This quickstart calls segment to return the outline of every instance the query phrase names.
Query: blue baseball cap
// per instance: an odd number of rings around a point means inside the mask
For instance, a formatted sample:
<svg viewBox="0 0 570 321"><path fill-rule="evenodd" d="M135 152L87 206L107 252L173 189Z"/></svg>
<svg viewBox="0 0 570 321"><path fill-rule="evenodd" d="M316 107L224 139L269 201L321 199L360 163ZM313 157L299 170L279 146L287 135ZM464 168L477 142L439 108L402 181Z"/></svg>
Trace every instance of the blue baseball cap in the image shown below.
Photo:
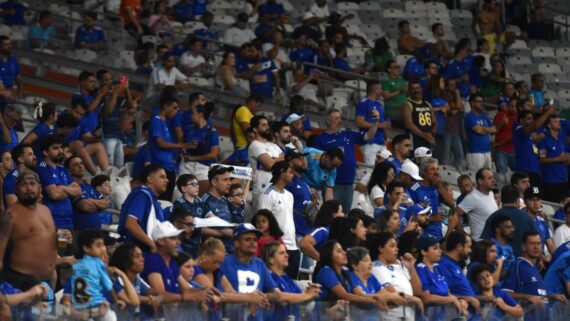
<svg viewBox="0 0 570 321"><path fill-rule="evenodd" d="M251 223L242 223L235 229L233 235L234 239L245 233L255 233L258 237L262 235L262 232L254 227Z"/></svg>
<svg viewBox="0 0 570 321"><path fill-rule="evenodd" d="M427 234L424 234L418 238L414 244L414 246L418 251L425 250L434 245L439 243L439 240L432 236Z"/></svg>
<svg viewBox="0 0 570 321"><path fill-rule="evenodd" d="M431 211L431 207L429 207L429 206L425 208L417 204L415 204L407 208L406 212L406 216L409 218L419 215L427 214Z"/></svg>

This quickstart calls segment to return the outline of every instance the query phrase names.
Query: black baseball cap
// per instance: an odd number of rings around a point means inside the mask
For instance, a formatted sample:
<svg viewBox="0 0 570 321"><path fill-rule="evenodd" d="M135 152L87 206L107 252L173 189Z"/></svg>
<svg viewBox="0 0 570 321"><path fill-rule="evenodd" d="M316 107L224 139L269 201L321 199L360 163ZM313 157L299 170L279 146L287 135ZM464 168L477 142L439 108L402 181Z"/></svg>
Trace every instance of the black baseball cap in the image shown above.
<svg viewBox="0 0 570 321"><path fill-rule="evenodd" d="M536 197L541 198L540 188L539 190L539 188L535 186L530 186L532 187L527 188L524 193L524 200L530 199Z"/></svg>
<svg viewBox="0 0 570 321"><path fill-rule="evenodd" d="M277 161L271 168L272 176L271 182L273 183L277 181L282 173L286 171L290 166L289 162L287 161Z"/></svg>
<svg viewBox="0 0 570 321"><path fill-rule="evenodd" d="M220 175L226 173L230 173L234 171L234 167L229 166L215 165L209 169L208 174L208 180L212 180L215 176Z"/></svg>
<svg viewBox="0 0 570 321"><path fill-rule="evenodd" d="M310 154L308 153L301 153L297 151L293 150L289 150L286 155L285 158L285 160L289 162L290 161L297 158L302 157L304 157Z"/></svg>

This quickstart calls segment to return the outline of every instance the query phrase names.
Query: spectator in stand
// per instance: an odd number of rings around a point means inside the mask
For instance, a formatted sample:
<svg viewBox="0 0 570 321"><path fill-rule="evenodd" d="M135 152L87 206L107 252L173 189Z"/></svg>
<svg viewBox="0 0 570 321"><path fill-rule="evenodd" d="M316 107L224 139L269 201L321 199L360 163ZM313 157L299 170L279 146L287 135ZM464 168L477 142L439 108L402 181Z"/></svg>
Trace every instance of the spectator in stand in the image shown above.
<svg viewBox="0 0 570 321"><path fill-rule="evenodd" d="M524 314L523 310L520 304L507 293L497 286L493 276L491 266L485 264L481 264L474 268L470 278L472 289L479 294L479 297L483 297L490 298L496 307L490 318L502 319L506 317L516 317L521 318Z"/></svg>
<svg viewBox="0 0 570 321"><path fill-rule="evenodd" d="M59 47L53 39L56 31L52 24L53 17L51 12L46 10L42 10L39 14L37 23L30 26L28 34L28 44L31 49L39 48L56 49Z"/></svg>
<svg viewBox="0 0 570 321"><path fill-rule="evenodd" d="M270 185L271 175L271 167L277 162L284 159L284 153L278 146L272 142L272 134L269 125L268 119L265 116L259 115L251 118L250 125L255 135L255 140L248 146L248 158L254 169L253 180L254 205L256 205L257 197Z"/></svg>
<svg viewBox="0 0 570 321"><path fill-rule="evenodd" d="M449 106L449 109L444 118L444 128L443 145L442 150L444 151L440 162L444 165L452 163L455 168L462 171L465 161L462 141L460 132L462 131L462 121L464 109L464 105L459 91L454 80L446 80L446 86L443 95ZM449 157L450 155L449 151L453 151L453 162L451 162Z"/></svg>
<svg viewBox="0 0 570 321"><path fill-rule="evenodd" d="M459 197L457 197L456 204L457 205L459 205L465 197L467 195L472 192L473 188L473 183L471 180L470 176L466 174L461 174L457 179L457 185L459 189L460 193Z"/></svg>
<svg viewBox="0 0 570 321"><path fill-rule="evenodd" d="M517 104L520 99L517 94L515 87L515 84L512 82L506 82L503 87L500 96L498 100L498 104L499 112L503 106L505 108L512 99L517 99Z"/></svg>
<svg viewBox="0 0 570 321"><path fill-rule="evenodd" d="M168 180L165 169L160 166L151 164L144 167L140 175L140 185L132 189L129 195L121 207L121 212L119 221L118 232L125 237L125 242L137 245L144 253L156 252L156 246L152 236L152 229L160 222L164 221L164 217L162 207L158 201L157 196L165 192L167 188Z"/></svg>
<svg viewBox="0 0 570 321"><path fill-rule="evenodd" d="M61 137L56 135L50 135L43 138L41 144L41 148L44 156L44 160L36 169L40 178L44 197L42 203L47 206L50 210L57 228L71 230L73 226L73 213L71 199L77 197L81 196L82 192L80 185L71 179L68 172L62 165L64 158Z"/></svg>
<svg viewBox="0 0 570 321"><path fill-rule="evenodd" d="M539 234L542 242L543 254L541 258L545 264L551 263L551 255L556 249L556 248L552 239L550 229L548 223L542 216L542 200L541 193L538 187L531 186L524 192L524 199L526 207L524 211L529 215L534 222L536 230Z"/></svg>
<svg viewBox="0 0 570 321"><path fill-rule="evenodd" d="M443 73L444 77L448 80L452 79L456 81L457 88L459 88L462 99L466 100L470 93L470 84L469 73L470 65L466 64L465 61L469 54L469 46L467 42L460 42L455 46L454 59L449 62L446 67Z"/></svg>
<svg viewBox="0 0 570 321"><path fill-rule="evenodd" d="M176 57L171 52L167 52L162 57L163 65L153 69L149 83L147 94L147 98L157 95L163 91L164 87L169 86L174 86L180 90L186 89L188 86L187 76L183 74L180 70L175 67L177 61Z"/></svg>
<svg viewBox="0 0 570 321"><path fill-rule="evenodd" d="M290 123L293 134L294 135L301 139L307 140L311 135L312 125L311 127L311 122L307 114L306 115L305 101L303 97L299 95L295 95L290 99L289 106L289 111L283 115L281 120ZM291 117L294 113L297 116ZM298 122L298 120L302 120Z"/></svg>
<svg viewBox="0 0 570 321"><path fill-rule="evenodd" d="M523 110L518 113L518 120L513 127L513 144L515 152L516 170L523 172L529 175L532 186L541 186L540 168L539 161L539 152L537 144L545 135L535 131L544 125L548 117L556 112L554 105L549 105L545 108L545 112L535 121L531 111Z"/></svg>
<svg viewBox="0 0 570 321"><path fill-rule="evenodd" d="M143 136L138 150L134 157L132 170L131 175L135 181L139 177L142 170L145 166L149 165L152 159L149 140L149 130L150 122L146 120L142 127Z"/></svg>
<svg viewBox="0 0 570 321"><path fill-rule="evenodd" d="M224 35L223 40L224 43L232 45L238 47L247 42L253 41L256 37L253 31L248 28L248 23L249 17L246 13L242 12L238 14L236 21L231 28L227 29Z"/></svg>
<svg viewBox="0 0 570 321"><path fill-rule="evenodd" d="M515 84L516 95L521 99L523 100L525 99L529 99L529 88L527 83L523 80L519 81L518 80Z"/></svg>
<svg viewBox="0 0 570 321"><path fill-rule="evenodd" d="M484 79L486 79L488 75L488 69L484 66L485 61L483 56L477 55L473 58L473 61L469 69L469 75L470 89L471 93L480 92L483 87L484 83Z"/></svg>
<svg viewBox="0 0 570 321"><path fill-rule="evenodd" d="M215 128L209 123L209 118L215 107L214 103L209 102L196 107L196 112L191 115L191 124L183 124L184 133L184 137L183 141L189 142L188 148L184 151L184 161L179 168L179 172L189 172L194 174L197 178L200 185L200 195L208 190L208 170L211 165L217 161L220 150L219 134Z"/></svg>
<svg viewBox="0 0 570 321"><path fill-rule="evenodd" d="M316 55L317 54L315 49L307 44L308 37L305 32L298 32L294 35L295 45L291 51L289 57L292 63L296 63L298 68L303 63L315 63ZM314 67L304 66L305 73L309 73Z"/></svg>
<svg viewBox="0 0 570 321"><path fill-rule="evenodd" d="M556 301L567 302L566 296L562 294L548 293L545 288L543 279L540 273L540 265L539 261L542 251L540 235L534 231L530 231L524 234L522 245L523 256L517 258L511 269L508 272L506 278L503 283L503 289L511 294L512 297L520 301L527 301L523 304L532 304L536 309L544 306L545 298ZM545 311L539 311L542 316Z"/></svg>
<svg viewBox="0 0 570 321"><path fill-rule="evenodd" d="M274 136L273 140L281 149L286 155L293 149L300 151L304 150L300 139L297 137L292 135L291 128L290 124L286 122L281 121L279 122L274 122L272 128L272 132Z"/></svg>
<svg viewBox="0 0 570 321"><path fill-rule="evenodd" d="M285 272L292 278L296 280L300 264L300 252L296 243L293 209L294 201L293 195L285 189L286 185L290 184L294 176L288 161L278 161L271 167L272 175L271 184L258 199L258 209L266 209L272 212L280 227L283 232L282 237L288 253L291 263Z"/></svg>
<svg viewBox="0 0 570 321"><path fill-rule="evenodd" d="M272 19L273 14L269 12L260 12L259 19L258 18L259 23L255 29L254 32L258 40L263 44L271 42L276 31L281 28L281 24L279 20Z"/></svg>
<svg viewBox="0 0 570 321"><path fill-rule="evenodd" d="M565 253L550 265L544 277L544 286L547 292L547 293L560 295L565 297L566 301L560 300L567 305L567 298L570 293L570 254Z"/></svg>
<svg viewBox="0 0 570 321"><path fill-rule="evenodd" d="M204 218L206 213L204 204L199 197L199 186L198 181L194 175L190 174L181 174L176 181L176 185L182 196L182 197L175 201L173 205L173 212L178 208L182 208L187 212L191 213L194 218ZM182 242L182 247L184 251L196 257L200 249L201 237L202 228L195 228L190 238Z"/></svg>
<svg viewBox="0 0 570 321"><path fill-rule="evenodd" d="M281 84L279 72L273 61L269 58L262 56L262 49L260 44L253 44L251 48L253 49L252 64L248 68L246 78L249 79L250 87L250 92L265 98L274 98L274 87L275 89L275 95L280 97Z"/></svg>
<svg viewBox="0 0 570 321"><path fill-rule="evenodd" d="M497 7L497 4L495 0L485 0L482 9L478 12L476 17L472 20L473 33L478 36L487 40L489 44L489 49L491 53L494 53L497 45L502 45L502 50L505 51L514 41L515 34L511 32L505 32L501 22L500 13L501 9ZM478 25L480 32L477 32L476 27Z"/></svg>
<svg viewBox="0 0 570 321"><path fill-rule="evenodd" d="M406 101L406 94L408 94L408 87L406 81L401 76L400 67L395 60L389 60L385 66L388 77L383 80L381 84L383 89L382 96L384 99L385 109L384 116L399 120L403 106Z"/></svg>
<svg viewBox="0 0 570 321"><path fill-rule="evenodd" d="M413 151L413 147L409 136L405 134L399 134L393 138L392 143L393 148L394 152L389 160L394 166L395 170L395 177L398 177L400 173L400 170L405 161L409 158L412 151Z"/></svg>
<svg viewBox="0 0 570 321"><path fill-rule="evenodd" d="M431 60L424 63L423 68L425 70L425 74L424 76L420 78L420 83L422 87L422 88L426 94L426 98L428 98L427 95L428 91L428 86L431 79L440 74L439 68L440 68L436 61Z"/></svg>
<svg viewBox="0 0 570 321"><path fill-rule="evenodd" d="M415 183L410 187L409 191L411 198L415 204L423 204L424 207L431 207L431 213L429 213L429 224L424 232L425 233L433 236L438 239L443 239L442 222L444 217L440 203L453 204L453 199L451 199L443 192L443 188L439 174L438 159L432 158L423 161L420 165L420 172L423 179Z"/></svg>
<svg viewBox="0 0 570 321"><path fill-rule="evenodd" d="M378 128L372 138L367 137L360 145L361 152L364 157L364 163L370 165L374 165L375 156L378 152L386 148L384 145L385 141L385 134L384 130L388 130L392 127L390 121L386 121L384 117L384 109L382 105L379 101L382 94L382 86L378 80L372 80L367 82L367 96L358 103L356 107L356 125L360 130L362 136L364 134L374 127Z"/></svg>
<svg viewBox="0 0 570 321"><path fill-rule="evenodd" d="M366 115L366 118L371 119L371 126L365 131L356 131L346 130L341 127L342 120L340 111L333 108L328 111L328 116L326 121L327 129L316 137L313 143L313 147L325 151L335 147L341 147L344 151L344 159L341 165L337 170L337 174L333 191L334 199L340 201L344 209L352 208L353 185L356 174L356 158L353 146L356 144L361 144L371 137L375 137L379 123L379 111L373 107Z"/></svg>
<svg viewBox="0 0 570 321"><path fill-rule="evenodd" d="M107 46L105 33L102 27L94 25L98 15L94 12L88 12L84 14L84 24L77 29L75 33L75 48L79 49L102 50L106 50Z"/></svg>
<svg viewBox="0 0 570 321"><path fill-rule="evenodd" d="M12 148L18 144L18 135L14 127L21 123L21 112L16 106L12 105L6 105L0 115L0 129L1 133L0 142L0 154L5 152L9 152Z"/></svg>
<svg viewBox="0 0 570 321"><path fill-rule="evenodd" d="M313 259L318 261L320 258L320 250L329 237L330 226L333 220L338 217L345 217L342 206L337 200L330 200L329 201L325 201L315 216L312 228L314 228L311 232L306 234L299 242L300 249L304 254Z"/></svg>
<svg viewBox="0 0 570 321"><path fill-rule="evenodd" d="M360 66L356 67L352 67L349 63L347 57L347 49L346 45L342 44L335 44L334 47L335 52L335 56L333 60L333 68L346 72L355 73L363 73L365 70L365 68ZM336 77L338 80L345 81L355 79L354 76L349 75L340 72L336 72Z"/></svg>
<svg viewBox="0 0 570 321"><path fill-rule="evenodd" d="M420 49L423 45L421 41L417 38L411 35L410 24L407 20L403 20L398 23L398 27L400 35L398 39L398 50L400 54L413 55L417 49Z"/></svg>
<svg viewBox="0 0 570 321"><path fill-rule="evenodd" d="M452 294L448 285L449 284L445 277L440 270L439 262L442 256L442 252L438 240L432 236L428 235L423 235L415 241L415 248L418 252L418 261L416 264L416 270L421 283L421 292L420 296L425 305L429 305L425 312L428 320L446 320L440 315L443 311L444 305L452 305L458 310L453 312L463 316L468 316L468 304L466 300Z"/></svg>
<svg viewBox="0 0 570 321"><path fill-rule="evenodd" d="M499 59L492 62L492 68L483 81L482 94L486 101L493 103L497 101L500 96L501 91L504 87L506 83L512 81L512 79L507 71L506 71L504 62Z"/></svg>
<svg viewBox="0 0 570 321"><path fill-rule="evenodd" d="M533 114L541 114L546 111L543 109L549 104L546 100L544 89L545 76L540 73L536 73L531 76L531 87L528 93L529 97L528 97L533 105L534 106L533 110Z"/></svg>
<svg viewBox="0 0 570 321"><path fill-rule="evenodd" d="M26 170L33 171L37 164L36 158L32 146L24 143L22 143L12 148L11 153L15 168L13 169L4 176L2 184L3 200L4 209L7 209L17 201L16 189L16 179L19 175L19 173Z"/></svg>
<svg viewBox="0 0 570 321"><path fill-rule="evenodd" d="M193 38L188 42L190 50L185 52L181 57L179 63L181 67L181 71L187 76L202 77L208 77L211 71L209 63L202 53L203 51L203 42L197 38Z"/></svg>
<svg viewBox="0 0 570 321"><path fill-rule="evenodd" d="M320 97L325 91L325 86L323 81L327 76L323 73L317 70L310 71L309 75L305 75L302 68L299 67L294 69L294 82L291 86L291 91L297 95L303 97L307 106L314 106L321 112L326 110L325 101Z"/></svg>
<svg viewBox="0 0 570 321"><path fill-rule="evenodd" d="M370 177L367 187L367 194L369 195L371 203L375 207L382 207L385 203L384 199L387 187L393 180L395 175L394 167L391 162L385 162L375 165Z"/></svg>
<svg viewBox="0 0 570 321"><path fill-rule="evenodd" d="M455 209L453 213L454 218L458 218L465 215L469 221L471 229L471 233L473 240L478 241L483 238L482 233L486 222L492 214L498 210L492 190L495 184L495 180L493 176L493 172L488 168L480 168L476 174L476 178L477 188L467 195ZM449 226L448 233L456 227L450 221Z"/></svg>
<svg viewBox="0 0 570 321"><path fill-rule="evenodd" d="M248 92L245 88L241 87L237 80L237 77L235 69L236 63L236 57L234 52L230 51L226 51L223 55L222 61L220 66L216 73L215 78L216 84L222 87L223 90L230 93L244 97L247 96Z"/></svg>
<svg viewBox="0 0 570 321"><path fill-rule="evenodd" d="M109 201L104 199L100 199L94 188L90 184L86 183L83 177L85 173L85 167L81 159L76 156L72 156L65 161L65 167L69 173L71 179L81 187L82 194L74 198L72 202L74 208L73 215L73 222L74 230L76 231L84 229L100 229L101 227L100 212L109 208Z"/></svg>
<svg viewBox="0 0 570 321"><path fill-rule="evenodd" d="M554 23L548 22L547 17L546 8L539 6L535 6L531 11L530 22L526 26L526 31L522 34L530 39L539 40L543 40L548 41L555 40L558 35L557 34Z"/></svg>
<svg viewBox="0 0 570 321"><path fill-rule="evenodd" d="M202 16L200 20L202 23L203 27L199 27L194 31L194 35L198 37L203 38L204 43L204 48L213 51L217 51L219 46L219 45L214 42L209 41L204 39L219 40L219 35L217 31L211 28L213 23L213 14L210 12L205 12Z"/></svg>
<svg viewBox="0 0 570 321"><path fill-rule="evenodd" d="M266 55L273 60L278 69L291 69L291 62L289 57L286 51L284 45L285 40L284 35L285 32L277 28L273 34L270 42L263 45L263 50Z"/></svg>
<svg viewBox="0 0 570 321"><path fill-rule="evenodd" d="M293 215L296 233L300 236L303 236L307 234L311 231L311 211L316 210L316 197L312 194L309 186L306 181L303 180L302 175L307 169L307 162L305 158L306 154L305 154L291 150L285 155L285 160L290 163L293 174L292 182L285 187L293 196L294 203L293 208L294 215Z"/></svg>
<svg viewBox="0 0 570 321"><path fill-rule="evenodd" d="M365 63L369 71L378 72L383 72L387 63L392 60L393 60L393 56L390 50L390 46L386 37L376 39L374 43L374 47L372 49L368 49L365 53Z"/></svg>
<svg viewBox="0 0 570 321"><path fill-rule="evenodd" d="M322 191L323 199L326 201L334 198L334 184L337 174L337 169L342 163L344 159L344 153L342 149L338 147L335 147L324 152L314 148L307 148L303 151L309 154L306 156L307 164L307 171L303 173L302 178L308 183L311 188L311 194L314 195Z"/></svg>
<svg viewBox="0 0 570 321"><path fill-rule="evenodd" d="M0 14L3 18L3 23L8 26L12 27L13 26L22 26L26 25L25 15L26 14L26 5L17 0L9 0L0 4Z"/></svg>
<svg viewBox="0 0 570 321"><path fill-rule="evenodd" d="M107 210L99 212L99 218L102 225L109 225L113 224L113 215L108 211L113 209L113 203L109 200L112 193L112 187L110 181L110 177L106 175L101 174L94 176L91 180L90 185L94 190L94 194L96 199L105 201L108 203Z"/></svg>
<svg viewBox="0 0 570 321"><path fill-rule="evenodd" d="M430 77L427 88L425 88L425 98L432 106L433 111L437 121L437 128L435 133L436 137L436 146L441 146L445 132L445 117L449 111L449 105L445 97L445 82L444 77L437 75ZM436 147L435 151L438 155L449 154L449 149L445 150L443 153ZM458 152L454 150L454 154ZM421 89L424 89L423 85Z"/></svg>
<svg viewBox="0 0 570 321"><path fill-rule="evenodd" d="M453 54L450 49L448 42L445 38L444 27L442 23L434 23L431 27L432 34L433 38L433 43L432 50L439 61L448 61L453 58Z"/></svg>
<svg viewBox="0 0 570 321"><path fill-rule="evenodd" d="M154 9L153 14L149 17L148 24L151 31L155 34L162 38L170 37L172 33L176 27L170 19L167 13L168 10L166 1L157 1L154 5Z"/></svg>
<svg viewBox="0 0 570 321"><path fill-rule="evenodd" d="M512 247L509 243L514 237L514 225L508 216L503 214L498 214L493 219L490 224L493 235L491 239L496 248L496 259L502 261L502 266L498 280L502 280L506 276L506 272L510 269L515 260L514 251Z"/></svg>
<svg viewBox="0 0 570 321"><path fill-rule="evenodd" d="M437 122L431 104L423 99L422 87L418 81L411 81L408 85L408 89L410 96L402 107L402 120L405 127L411 135L414 148L425 147L432 149L435 144L434 134L437 127Z"/></svg>
<svg viewBox="0 0 570 321"><path fill-rule="evenodd" d="M192 1L188 0L181 0L170 8L171 14L175 20L183 24L194 20L194 10Z"/></svg>
<svg viewBox="0 0 570 321"><path fill-rule="evenodd" d="M232 140L234 144L234 152L227 160L233 163L238 163L247 165L249 163L248 148L248 144L247 131L250 127L250 122L256 112L260 109L263 102L263 98L255 94L250 96L246 99L245 104L234 109L232 116L231 128Z"/></svg>
<svg viewBox="0 0 570 321"><path fill-rule="evenodd" d="M515 169L515 159L514 148L512 138L513 127L517 119L517 108L518 98L515 97L506 104L500 104L499 111L495 116L493 122L494 125L497 130L495 137L495 141L493 145L495 161L497 172L501 181L506 182L506 175L509 169L512 171Z"/></svg>
<svg viewBox="0 0 570 321"><path fill-rule="evenodd" d="M514 172L511 177L511 184L518 190L519 194L519 200L518 205L520 209L524 209L525 205L524 204L524 192L531 186L531 182L530 177L527 173L523 172Z"/></svg>
<svg viewBox="0 0 570 321"><path fill-rule="evenodd" d="M570 241L570 203L566 203L566 204L563 208L563 209L565 216L565 224L562 224L554 231L553 240L554 243L556 248L558 248L565 243L569 241ZM554 256L553 258L553 263L554 261Z"/></svg>
<svg viewBox="0 0 570 321"><path fill-rule="evenodd" d="M142 43L142 35L150 35L151 31L147 25L142 23L142 13L143 9L141 0L121 0L119 14L122 18L125 30L138 41L140 46Z"/></svg>
<svg viewBox="0 0 570 321"><path fill-rule="evenodd" d="M2 109L9 103L21 95L21 83L22 81L20 73L20 68L18 60L12 53L13 48L12 43L9 37L4 35L0 35L0 108Z"/></svg>
<svg viewBox="0 0 570 321"><path fill-rule="evenodd" d="M229 203L226 197L228 194L231 184L230 177L230 173L233 172L233 167L225 167L218 165L211 167L208 173L208 179L210 187L208 191L202 195L201 200L204 204L204 215L207 216L209 212L224 220L230 224L232 221L232 214L229 207ZM207 228L203 228L201 232L205 235L209 235L223 239L224 244L229 254L233 252L231 236L232 236L232 229L228 228L221 229Z"/></svg>
<svg viewBox="0 0 570 321"><path fill-rule="evenodd" d="M471 237L460 231L453 231L446 237L444 254L439 261L439 270L447 281L451 293L467 301L471 308L477 311L481 304L475 296L475 293L471 287L469 281L463 272L463 266L465 265L465 261L469 256L471 252L472 241Z"/></svg>
<svg viewBox="0 0 570 321"><path fill-rule="evenodd" d="M293 34L294 39L298 33L305 33L309 39L309 41L316 44L323 38L323 31L322 33L321 28L320 24L323 19L319 18L312 14L313 13L309 11L304 13L303 17L302 24L294 29ZM328 22L328 16L323 20Z"/></svg>
<svg viewBox="0 0 570 321"><path fill-rule="evenodd" d="M535 225L529 215L519 209L518 200L519 202L519 193L516 187L512 185L507 185L501 189L501 201L503 207L487 218L485 225L481 234L481 239L489 239L494 236L497 237L496 228L502 224L494 222L497 218L504 215L509 218L514 228L514 235L510 237L511 228L508 226L503 226L506 234L502 236L501 245L497 245L499 250L508 240L508 242L512 248L515 258L516 257L521 255L521 247L524 234L529 231L535 231Z"/></svg>
<svg viewBox="0 0 570 321"><path fill-rule="evenodd" d="M544 192L544 199L551 202L559 203L568 193L568 184L567 186L568 177L567 166L570 162L570 155L567 151L567 138L569 133L567 129L567 121L564 119L564 124L560 124L563 122L558 115L552 114L547 119L545 123L544 137L539 144L539 162L541 166L542 187Z"/></svg>
<svg viewBox="0 0 570 321"><path fill-rule="evenodd" d="M56 109L56 105L52 103L40 101L37 104L35 108L34 113L35 118L39 121L37 125L25 136L21 143L22 144L30 144L33 146L34 152L38 158L42 155L39 143L42 137L56 133L55 123L57 118Z"/></svg>
<svg viewBox="0 0 570 321"><path fill-rule="evenodd" d="M467 133L468 151L466 158L468 169L473 171L484 167L491 168L492 159L491 158L491 143L490 136L498 131L490 119L484 114L483 97L479 94L472 94L469 98L469 102L472 110L465 116L464 125Z"/></svg>

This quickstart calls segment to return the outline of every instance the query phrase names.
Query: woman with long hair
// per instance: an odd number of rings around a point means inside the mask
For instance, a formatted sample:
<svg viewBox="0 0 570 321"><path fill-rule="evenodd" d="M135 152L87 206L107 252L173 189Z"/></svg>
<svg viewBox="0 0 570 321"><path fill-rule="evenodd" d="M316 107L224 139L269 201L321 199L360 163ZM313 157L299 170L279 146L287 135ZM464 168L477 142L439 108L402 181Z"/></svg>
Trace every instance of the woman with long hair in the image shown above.
<svg viewBox="0 0 570 321"><path fill-rule="evenodd" d="M484 80L481 92L483 96L488 102L495 103L497 102L505 83L512 81L512 79L505 69L505 64L500 58L498 59L491 60L492 68Z"/></svg>
<svg viewBox="0 0 570 321"><path fill-rule="evenodd" d="M280 321L289 320L287 315L293 315L296 321L299 321L299 310L297 304L312 300L320 294L320 287L316 284L310 284L304 292L300 289L294 281L289 277L285 271L289 264L288 259L289 257L285 245L279 242L274 241L265 244L261 257L270 271L273 279L280 292L279 300L272 308L270 316L267 317L266 320ZM293 305L292 309L288 309L286 305Z"/></svg>
<svg viewBox="0 0 570 321"><path fill-rule="evenodd" d="M399 212L391 209L387 209L381 213L378 222L378 227L381 232L386 232L390 233L394 235L398 235L401 227L401 222Z"/></svg>
<svg viewBox="0 0 570 321"><path fill-rule="evenodd" d="M474 244L471 254L470 259L470 263L467 269L467 278L471 280L471 273L473 269L479 265L483 264L488 265L492 268L493 273L492 274L494 286L500 286L501 276L506 276L506 271L502 271L503 260L497 258L497 248L494 242L489 240L482 240Z"/></svg>
<svg viewBox="0 0 570 321"><path fill-rule="evenodd" d="M22 141L21 144L28 144L32 145L36 157L40 157L42 154L39 144L40 138L56 133L55 123L57 119L56 108L56 104L49 102L38 102L35 107L34 114L34 118L38 120L38 123Z"/></svg>
<svg viewBox="0 0 570 321"><path fill-rule="evenodd" d="M391 308L387 313L388 319L395 320L402 320L411 321L415 320L415 310L411 305L416 305L421 310L423 310L423 304L420 298L414 296L414 293L421 293L421 282L415 268L415 258L409 253L403 253L402 262L398 258L398 244L395 237L392 233L383 232L377 234L370 240L368 248L372 257L377 259L373 262L372 273L384 287L387 291L395 293L403 293L407 305L404 307L405 311L401 308Z"/></svg>
<svg viewBox="0 0 570 321"><path fill-rule="evenodd" d="M259 230L263 233L258 239L257 244L258 242L256 256L261 256L265 244L276 241L284 244L282 237L284 233L281 229L275 217L271 211L266 209L260 209L251 219L252 224Z"/></svg>
<svg viewBox="0 0 570 321"><path fill-rule="evenodd" d="M366 241L367 230L362 219L357 216L351 216L349 217L338 217L334 219L331 223L329 236L329 240L332 239L338 240L338 241L342 246L345 250L355 246L364 246Z"/></svg>
<svg viewBox="0 0 570 321"><path fill-rule="evenodd" d="M384 198L386 187L389 183L393 181L395 174L395 169L394 165L390 162L385 161L375 166L372 172L367 188L368 193L373 206L376 207L380 207L384 205Z"/></svg>
<svg viewBox="0 0 570 321"><path fill-rule="evenodd" d="M232 93L241 96L246 97L248 94L247 90L246 90L240 86L237 79L235 70L236 60L236 54L232 51L226 51L223 55L221 64L215 75L215 81L217 85L221 86L224 91Z"/></svg>
<svg viewBox="0 0 570 321"><path fill-rule="evenodd" d="M345 215L343 211L342 204L336 200L326 200L316 214L313 224L314 228L312 232L304 236L299 243L299 247L302 253L315 260L319 260L320 255L319 250L324 243L328 240L330 231L330 226L334 218L340 217L344 217Z"/></svg>

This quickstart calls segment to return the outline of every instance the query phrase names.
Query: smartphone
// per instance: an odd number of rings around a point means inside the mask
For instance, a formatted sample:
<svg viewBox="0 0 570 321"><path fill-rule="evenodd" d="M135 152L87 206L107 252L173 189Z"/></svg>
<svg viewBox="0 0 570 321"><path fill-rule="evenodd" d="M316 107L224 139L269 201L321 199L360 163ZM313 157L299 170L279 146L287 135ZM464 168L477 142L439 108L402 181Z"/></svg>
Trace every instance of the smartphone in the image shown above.
<svg viewBox="0 0 570 321"><path fill-rule="evenodd" d="M119 84L122 85L127 85L128 81L127 77L123 75L122 74L119 78Z"/></svg>

